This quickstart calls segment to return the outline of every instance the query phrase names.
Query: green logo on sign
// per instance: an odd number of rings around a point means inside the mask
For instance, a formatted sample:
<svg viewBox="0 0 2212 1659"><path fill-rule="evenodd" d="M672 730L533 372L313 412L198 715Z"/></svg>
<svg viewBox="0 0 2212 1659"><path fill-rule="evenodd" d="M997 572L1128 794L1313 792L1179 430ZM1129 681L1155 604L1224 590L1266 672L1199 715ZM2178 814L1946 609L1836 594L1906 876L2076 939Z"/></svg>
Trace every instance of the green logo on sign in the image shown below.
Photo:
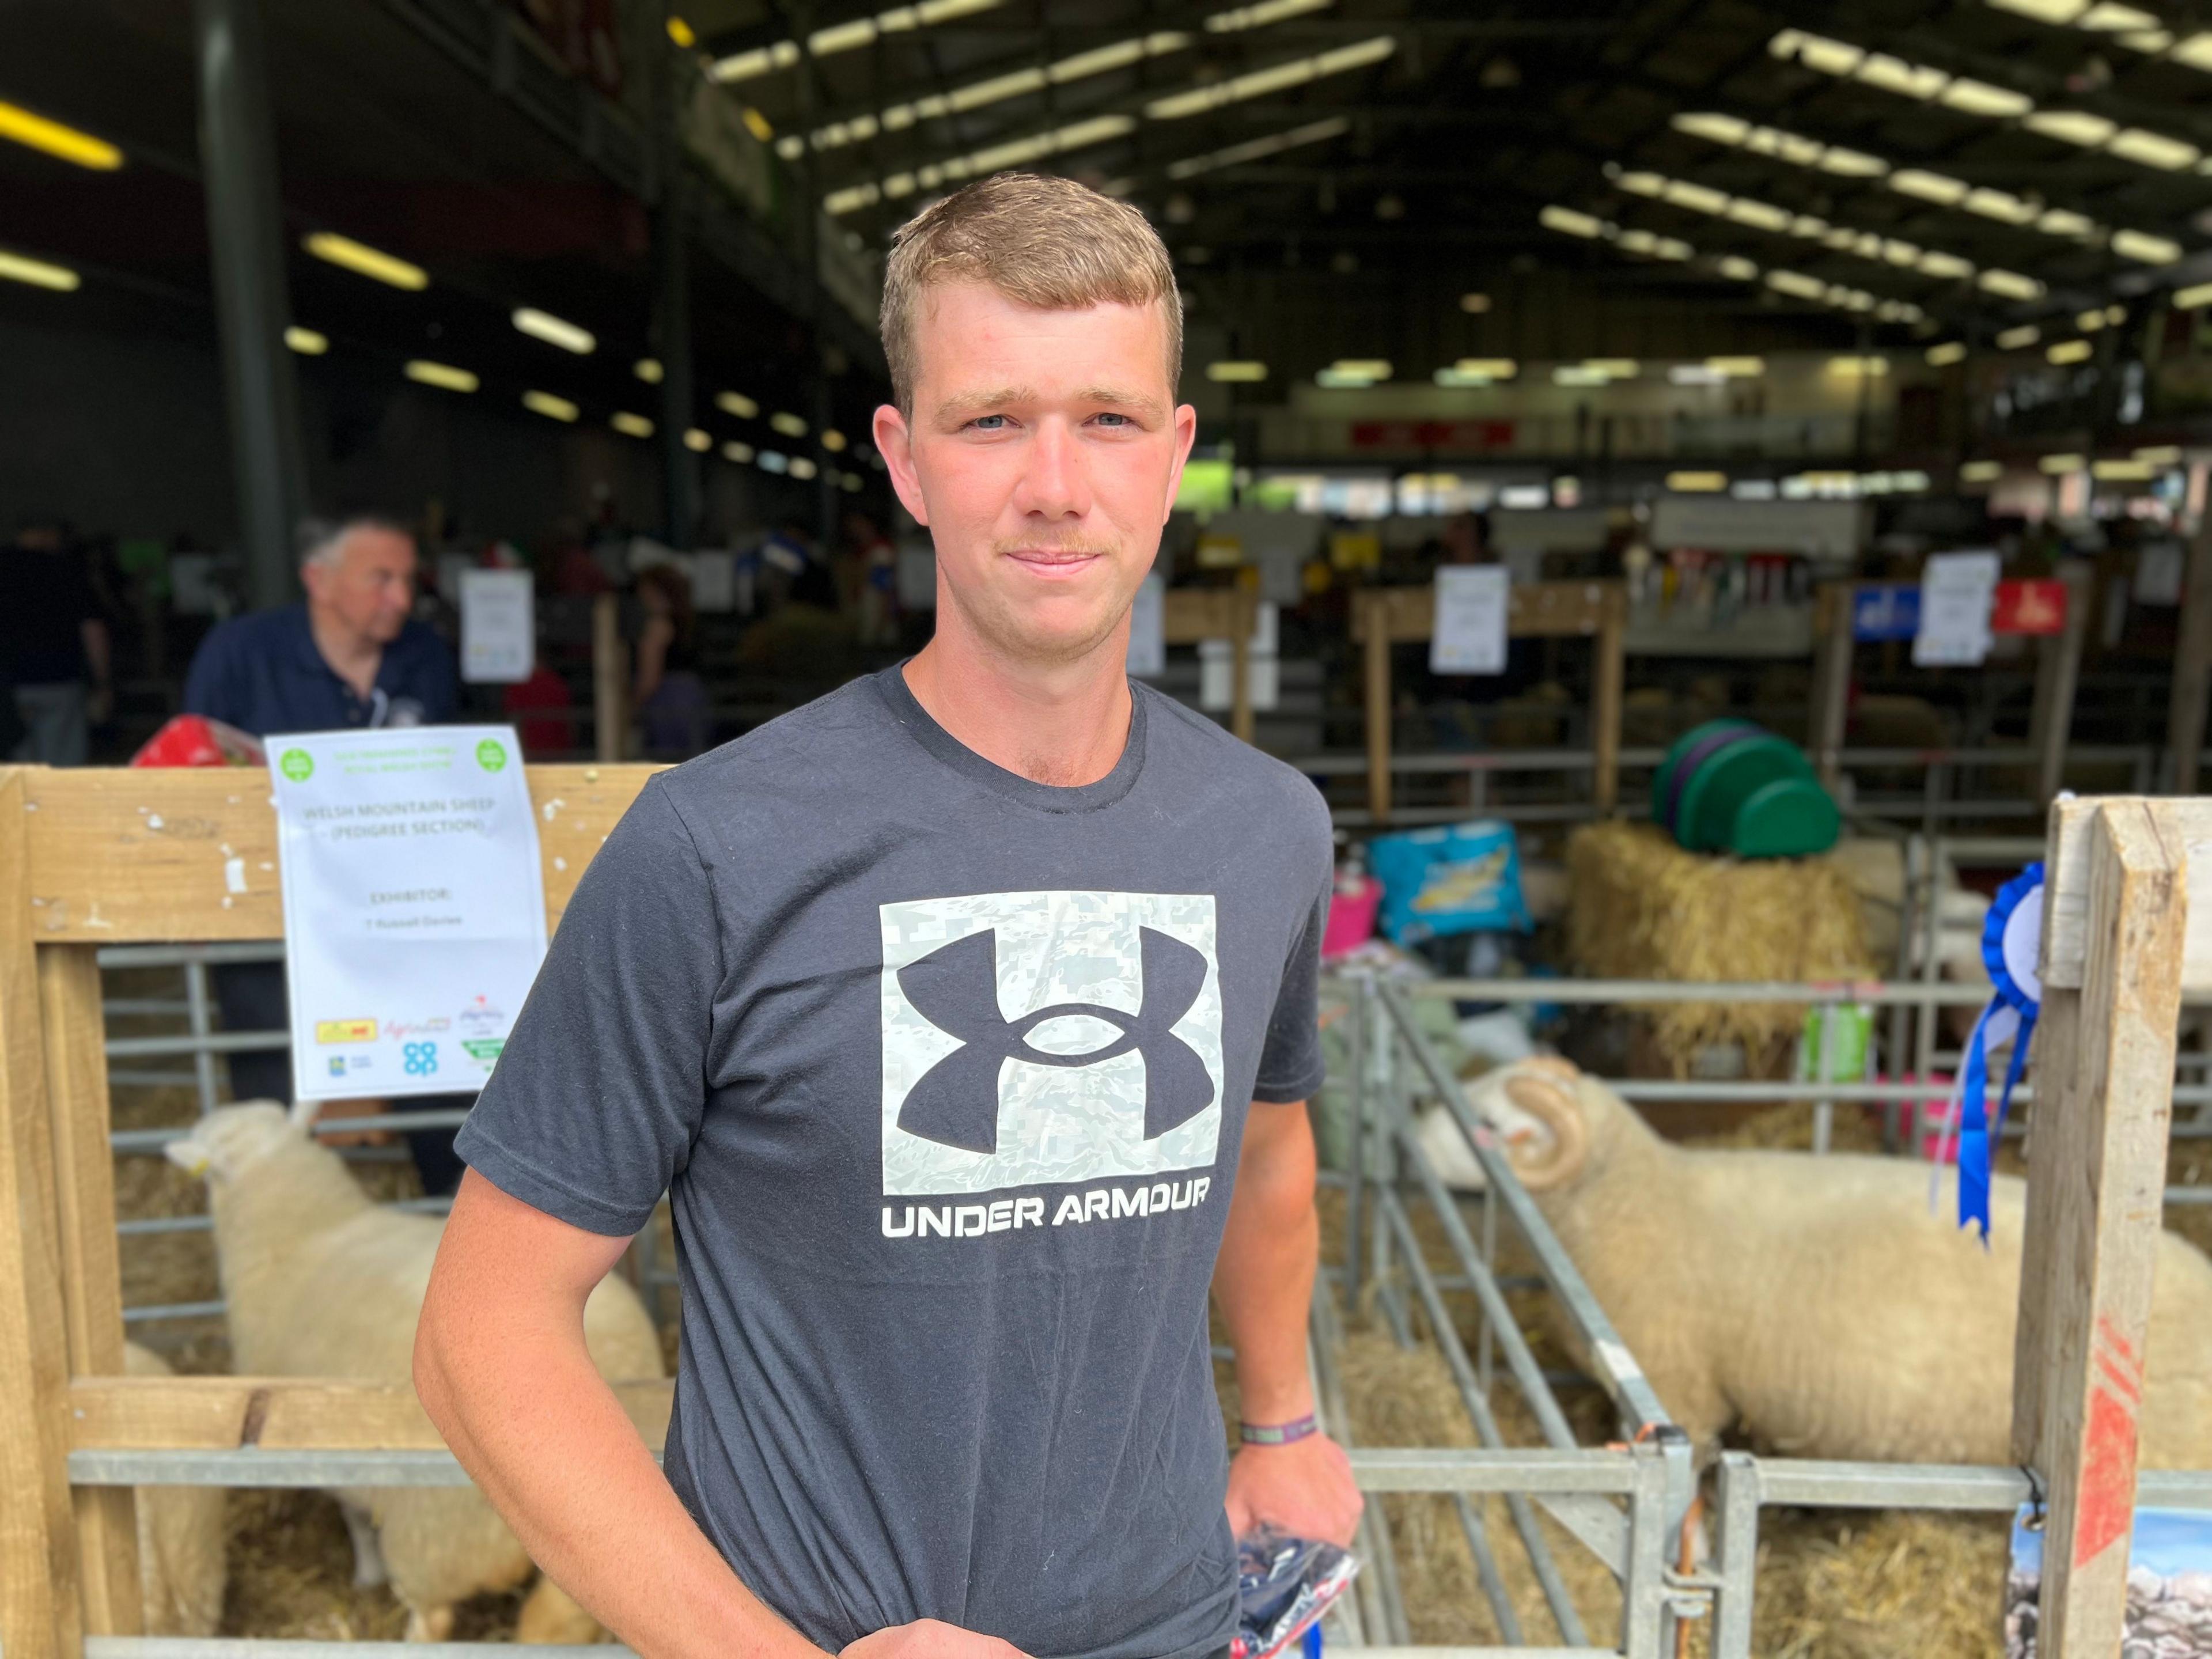
<svg viewBox="0 0 2212 1659"><path fill-rule="evenodd" d="M503 1038L488 1038L484 1039L463 1039L460 1045L471 1056L481 1061L495 1060L503 1050Z"/></svg>
<svg viewBox="0 0 2212 1659"><path fill-rule="evenodd" d="M313 770L313 763L310 756L303 750L294 749L284 752L279 761L280 769L287 778L295 782L304 782L311 777Z"/></svg>
<svg viewBox="0 0 2212 1659"><path fill-rule="evenodd" d="M480 766L488 772L496 772L503 769L507 762L507 754L502 745L495 740L488 738L479 742L475 754Z"/></svg>

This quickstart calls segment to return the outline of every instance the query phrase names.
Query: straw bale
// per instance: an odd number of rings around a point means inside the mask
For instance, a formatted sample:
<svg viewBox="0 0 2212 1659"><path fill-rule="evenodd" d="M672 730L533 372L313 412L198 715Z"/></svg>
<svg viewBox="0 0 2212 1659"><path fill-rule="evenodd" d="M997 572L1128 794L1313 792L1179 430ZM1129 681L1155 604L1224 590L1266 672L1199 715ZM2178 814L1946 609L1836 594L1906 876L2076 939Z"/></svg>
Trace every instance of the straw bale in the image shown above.
<svg viewBox="0 0 2212 1659"><path fill-rule="evenodd" d="M1608 821L1577 829L1568 842L1569 898L1566 947L1576 970L1592 976L1677 981L1811 981L1874 975L1859 900L1846 878L1825 859L1739 860L1688 854L1654 825ZM1757 1071L1801 1030L1804 1010L1796 1004L1704 1004L1668 1005L1647 1015L1662 1055L1684 1076L1698 1050L1716 1043L1741 1042Z"/></svg>

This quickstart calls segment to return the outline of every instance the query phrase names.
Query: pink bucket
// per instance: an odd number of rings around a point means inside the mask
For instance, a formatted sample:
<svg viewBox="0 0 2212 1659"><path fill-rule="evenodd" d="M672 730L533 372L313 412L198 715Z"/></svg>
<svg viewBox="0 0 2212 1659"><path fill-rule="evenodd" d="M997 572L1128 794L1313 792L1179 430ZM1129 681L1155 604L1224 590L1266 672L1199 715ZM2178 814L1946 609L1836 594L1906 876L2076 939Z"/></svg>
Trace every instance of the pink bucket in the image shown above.
<svg viewBox="0 0 2212 1659"><path fill-rule="evenodd" d="M1355 884L1340 882L1331 897L1321 953L1325 959L1344 956L1374 936L1376 919L1382 896L1382 884L1371 878L1359 878Z"/></svg>

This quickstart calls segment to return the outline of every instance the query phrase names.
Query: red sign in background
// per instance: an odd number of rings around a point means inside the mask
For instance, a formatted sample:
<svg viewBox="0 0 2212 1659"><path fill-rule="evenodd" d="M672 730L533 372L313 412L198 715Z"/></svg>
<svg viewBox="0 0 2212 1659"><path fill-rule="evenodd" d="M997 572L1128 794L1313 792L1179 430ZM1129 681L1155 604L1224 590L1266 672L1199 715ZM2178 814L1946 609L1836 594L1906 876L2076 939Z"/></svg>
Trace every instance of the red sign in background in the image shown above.
<svg viewBox="0 0 2212 1659"><path fill-rule="evenodd" d="M1485 451L1510 448L1515 441L1515 422L1500 421L1356 421L1351 423L1351 438L1354 447L1430 451Z"/></svg>
<svg viewBox="0 0 2212 1659"><path fill-rule="evenodd" d="M2061 633L2066 618L2067 591L2064 582L2051 579L2002 580L1996 585L1991 614L1991 629L1994 634L2016 635L2048 635Z"/></svg>

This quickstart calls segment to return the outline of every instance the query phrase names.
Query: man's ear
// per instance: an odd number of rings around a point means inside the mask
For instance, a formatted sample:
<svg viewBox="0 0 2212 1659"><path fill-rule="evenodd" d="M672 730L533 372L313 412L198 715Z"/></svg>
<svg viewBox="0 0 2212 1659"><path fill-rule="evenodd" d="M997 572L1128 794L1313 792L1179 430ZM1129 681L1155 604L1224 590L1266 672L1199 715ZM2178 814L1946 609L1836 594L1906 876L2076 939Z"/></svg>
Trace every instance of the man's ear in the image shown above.
<svg viewBox="0 0 2212 1659"><path fill-rule="evenodd" d="M926 527L929 524L927 504L914 464L911 432L908 421L894 404L883 404L876 410L871 424L876 448L885 462L895 491L902 505L917 523Z"/></svg>
<svg viewBox="0 0 2212 1659"><path fill-rule="evenodd" d="M1164 526L1174 509L1186 463L1194 447L1198 414L1192 404L1177 405L1174 412L1175 448L1161 523Z"/></svg>

